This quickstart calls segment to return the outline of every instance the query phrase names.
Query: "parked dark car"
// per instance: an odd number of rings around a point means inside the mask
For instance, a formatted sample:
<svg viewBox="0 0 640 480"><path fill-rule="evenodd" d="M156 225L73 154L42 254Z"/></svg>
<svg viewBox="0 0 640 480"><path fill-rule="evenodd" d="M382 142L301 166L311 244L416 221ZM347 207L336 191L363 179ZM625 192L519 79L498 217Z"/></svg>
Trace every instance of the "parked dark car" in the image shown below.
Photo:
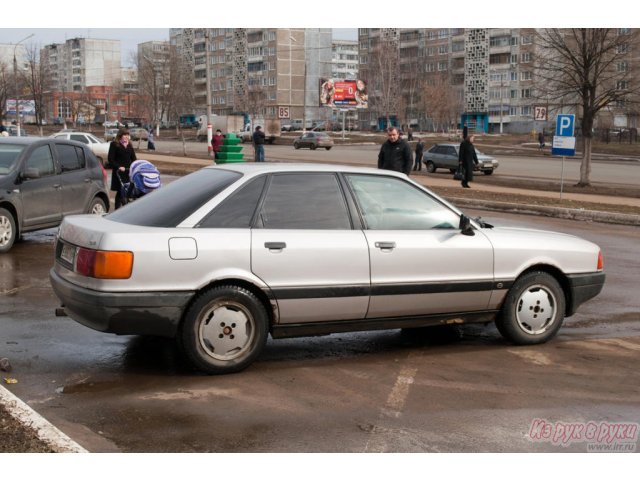
<svg viewBox="0 0 640 480"><path fill-rule="evenodd" d="M293 145L295 149L304 148L309 148L313 150L317 149L318 147L323 148L330 150L334 144L333 139L327 134L323 132L306 132L299 137L294 140Z"/></svg>
<svg viewBox="0 0 640 480"><path fill-rule="evenodd" d="M54 227L59 225L65 215L88 213L102 214L108 212L109 201L107 185L107 174L99 161L86 144L57 138L27 137L0 137L0 254L9 251L15 241L21 234L31 231Z"/></svg>
<svg viewBox="0 0 640 480"><path fill-rule="evenodd" d="M444 168L453 173L457 169L459 161L458 156L459 144L438 144L434 145L425 152L423 156L423 160L428 173L433 173L439 168ZM483 154L476 148L476 152L478 160L478 170L486 175L490 175L498 168L499 164L498 160L490 156Z"/></svg>

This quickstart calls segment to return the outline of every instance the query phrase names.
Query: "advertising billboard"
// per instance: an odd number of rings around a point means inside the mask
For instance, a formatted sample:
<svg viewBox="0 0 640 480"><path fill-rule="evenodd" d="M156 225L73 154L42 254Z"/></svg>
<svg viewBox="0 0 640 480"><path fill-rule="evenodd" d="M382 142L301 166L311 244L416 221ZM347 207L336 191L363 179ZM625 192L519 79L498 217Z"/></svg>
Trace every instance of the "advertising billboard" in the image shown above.
<svg viewBox="0 0 640 480"><path fill-rule="evenodd" d="M19 100L19 105L20 115L35 115L35 102L32 100ZM12 115L16 114L16 99L7 99L6 104L6 113Z"/></svg>
<svg viewBox="0 0 640 480"><path fill-rule="evenodd" d="M320 106L335 108L358 109L368 108L368 99L367 86L365 81L359 79L355 80L336 80L328 78L324 78L320 80L319 94Z"/></svg>

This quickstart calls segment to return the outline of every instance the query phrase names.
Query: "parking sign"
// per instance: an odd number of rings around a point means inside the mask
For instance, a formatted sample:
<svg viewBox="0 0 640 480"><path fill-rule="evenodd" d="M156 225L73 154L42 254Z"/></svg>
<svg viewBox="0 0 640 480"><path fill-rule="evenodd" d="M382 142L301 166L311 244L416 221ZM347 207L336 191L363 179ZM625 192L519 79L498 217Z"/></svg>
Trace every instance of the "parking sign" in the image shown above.
<svg viewBox="0 0 640 480"><path fill-rule="evenodd" d="M556 126L556 130L555 135L561 137L574 137L575 119L575 115L571 114L561 114L557 116Z"/></svg>

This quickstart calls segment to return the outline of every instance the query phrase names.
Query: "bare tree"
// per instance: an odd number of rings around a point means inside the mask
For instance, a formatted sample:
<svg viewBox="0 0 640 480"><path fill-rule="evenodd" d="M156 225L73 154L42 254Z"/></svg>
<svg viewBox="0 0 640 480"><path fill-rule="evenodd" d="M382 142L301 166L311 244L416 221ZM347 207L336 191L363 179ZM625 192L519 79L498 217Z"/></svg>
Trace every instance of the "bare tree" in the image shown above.
<svg viewBox="0 0 640 480"><path fill-rule="evenodd" d="M385 118L389 127L390 123L390 119L392 115L397 115L398 111L398 100L397 96L399 72L399 61L398 38L390 32L384 32L373 46L372 44L371 65L368 71L368 78L365 78L369 87L370 106L381 116Z"/></svg>
<svg viewBox="0 0 640 480"><path fill-rule="evenodd" d="M38 48L33 45L27 49L27 58L28 68L22 74L25 87L28 91L28 95L34 103L35 107L35 111L36 123L39 127L42 136L42 121L46 116L46 98L49 94L51 87L51 76L49 75L47 65L40 61Z"/></svg>
<svg viewBox="0 0 640 480"><path fill-rule="evenodd" d="M455 124L458 112L463 108L461 98L451 84L451 76L446 72L439 72L429 76L423 86L422 97L422 102L424 110L432 121L434 131L443 130L448 129L451 124Z"/></svg>
<svg viewBox="0 0 640 480"><path fill-rule="evenodd" d="M0 122L2 122L6 116L6 109L7 101L9 97L10 87L10 77L9 70L8 66L4 63L0 61Z"/></svg>
<svg viewBox="0 0 640 480"><path fill-rule="evenodd" d="M541 98L546 98L558 105L573 105L578 111L581 121L580 125L584 146L578 186L590 186L591 154L594 122L598 113L611 105L619 105L637 100L640 84L629 68L624 68L633 44L637 47L639 30L602 28L596 29L576 28L578 29L544 29L539 31L537 35L539 54L536 59L536 81L537 95Z"/></svg>

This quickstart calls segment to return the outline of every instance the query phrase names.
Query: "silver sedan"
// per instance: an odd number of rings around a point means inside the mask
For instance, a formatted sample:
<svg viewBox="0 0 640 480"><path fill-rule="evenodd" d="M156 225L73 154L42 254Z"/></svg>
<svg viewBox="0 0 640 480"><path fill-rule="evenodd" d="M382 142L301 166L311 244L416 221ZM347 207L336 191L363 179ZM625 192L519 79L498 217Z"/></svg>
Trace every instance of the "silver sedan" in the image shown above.
<svg viewBox="0 0 640 480"><path fill-rule="evenodd" d="M68 315L80 323L105 333L174 336L194 367L211 374L241 371L258 357L269 334L274 338L302 336L361 330L413 328L450 323L495 321L504 338L515 344L539 344L555 336L565 317L573 314L580 304L597 295L604 285L602 253L597 245L571 235L525 229L497 228L464 215L460 210L401 173L364 168L305 164L252 164L210 166L182 178L106 216L67 216L60 228L50 280Z"/></svg>

